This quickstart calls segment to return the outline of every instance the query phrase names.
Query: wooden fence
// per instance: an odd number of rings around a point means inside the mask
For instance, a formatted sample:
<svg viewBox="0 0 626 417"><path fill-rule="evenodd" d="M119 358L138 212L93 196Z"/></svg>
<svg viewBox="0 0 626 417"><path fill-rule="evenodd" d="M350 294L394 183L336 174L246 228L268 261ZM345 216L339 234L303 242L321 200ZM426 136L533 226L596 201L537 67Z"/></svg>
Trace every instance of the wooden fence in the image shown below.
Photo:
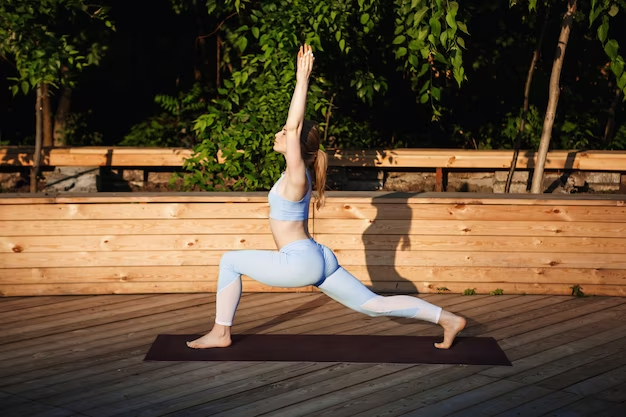
<svg viewBox="0 0 626 417"><path fill-rule="evenodd" d="M365 150L328 150L329 166L397 168L498 169L508 169L511 165L513 151L509 150L422 149L417 148ZM181 167L185 159L192 155L192 150L183 148L143 148L121 147L78 147L74 148L62 148L44 149L42 161L43 166L102 166L125 167ZM548 152L545 168L556 170L574 170L626 172L626 151L559 151ZM32 166L34 149L21 147L0 147L0 166ZM521 151L516 165L516 169L531 169L535 167L536 151Z"/></svg>
<svg viewBox="0 0 626 417"><path fill-rule="evenodd" d="M571 294L574 286L589 295L626 295L626 195L525 195L432 193L414 194L371 192L330 192L325 209L318 212L312 210L309 225L314 238L334 250L341 264L375 291L410 293L446 292L461 293L469 288L483 294L501 289L505 294ZM0 199L0 296L76 294L215 292L220 257L225 251L244 249L275 249L268 223L267 193L154 193L101 194L3 195ZM293 289L270 288L244 277L244 291L318 291L312 287Z"/></svg>

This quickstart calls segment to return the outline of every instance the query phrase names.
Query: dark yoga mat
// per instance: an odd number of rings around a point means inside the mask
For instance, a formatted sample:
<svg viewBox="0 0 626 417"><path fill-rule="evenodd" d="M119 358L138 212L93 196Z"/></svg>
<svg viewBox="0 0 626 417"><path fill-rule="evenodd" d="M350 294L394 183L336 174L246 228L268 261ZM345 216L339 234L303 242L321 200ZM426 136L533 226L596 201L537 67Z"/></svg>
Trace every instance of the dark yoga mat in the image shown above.
<svg viewBox="0 0 626 417"><path fill-rule="evenodd" d="M246 361L317 362L441 364L492 365L511 366L511 363L494 338L488 337L457 337L451 349L443 350L434 347L433 343L442 341L442 337L350 335L323 335L247 334L233 335L233 343L229 348L195 349L187 347L185 342L196 339L200 335L179 335L159 334L144 359L146 361Z"/></svg>

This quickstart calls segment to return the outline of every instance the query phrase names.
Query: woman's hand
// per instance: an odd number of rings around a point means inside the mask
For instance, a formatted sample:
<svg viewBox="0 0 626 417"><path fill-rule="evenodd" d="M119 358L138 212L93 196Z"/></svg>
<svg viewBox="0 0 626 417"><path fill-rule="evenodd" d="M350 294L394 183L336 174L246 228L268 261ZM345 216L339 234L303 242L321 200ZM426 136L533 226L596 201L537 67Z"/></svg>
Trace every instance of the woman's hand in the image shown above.
<svg viewBox="0 0 626 417"><path fill-rule="evenodd" d="M296 78L297 82L301 82L306 83L311 73L313 66L314 57L312 51L311 45L304 44L304 46L301 46L298 55L297 63Z"/></svg>

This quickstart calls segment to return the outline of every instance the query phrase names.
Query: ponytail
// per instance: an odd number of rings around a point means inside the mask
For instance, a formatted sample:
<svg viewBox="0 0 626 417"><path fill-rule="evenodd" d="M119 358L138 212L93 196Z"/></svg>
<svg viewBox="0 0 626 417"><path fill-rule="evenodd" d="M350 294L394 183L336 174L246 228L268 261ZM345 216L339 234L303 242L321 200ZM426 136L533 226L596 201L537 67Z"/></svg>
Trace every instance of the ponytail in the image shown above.
<svg viewBox="0 0 626 417"><path fill-rule="evenodd" d="M318 148L314 164L315 176L315 182L317 195L315 201L316 209L319 210L324 206L325 202L325 193L327 164L327 154L322 150Z"/></svg>

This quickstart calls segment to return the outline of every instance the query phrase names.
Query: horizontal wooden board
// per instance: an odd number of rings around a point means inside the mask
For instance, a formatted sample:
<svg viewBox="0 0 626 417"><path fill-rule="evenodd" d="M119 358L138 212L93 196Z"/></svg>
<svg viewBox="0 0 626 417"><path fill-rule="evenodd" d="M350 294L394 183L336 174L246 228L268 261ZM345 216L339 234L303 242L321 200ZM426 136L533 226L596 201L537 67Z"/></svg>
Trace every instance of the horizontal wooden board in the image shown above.
<svg viewBox="0 0 626 417"><path fill-rule="evenodd" d="M329 166L357 166L364 167L475 168L505 169L510 167L513 154L513 150L424 149L418 148L400 148L394 149L342 150L327 150ZM185 159L193 155L193 150L184 148L78 147L61 149L43 149L42 165L59 166L132 166L141 167L158 166L181 167ZM626 152L620 151L566 151L558 150L547 153L545 169L585 169L619 171L626 171ZM29 147L5 147L0 150L0 159L3 165L32 166L34 149ZM519 154L516 165L518 169L534 169L536 158L536 151L522 150ZM221 154L214 157L222 161Z"/></svg>
<svg viewBox="0 0 626 417"><path fill-rule="evenodd" d="M444 235L497 236L568 236L591 237L621 237L626 236L626 223L594 222L557 223L542 221L533 222L529 221L510 222L504 221L448 220L432 220L425 222L408 222L404 220L331 219L314 219L314 229L316 233L327 234L347 234L356 235L371 234L380 235L384 234L401 235Z"/></svg>
<svg viewBox="0 0 626 417"><path fill-rule="evenodd" d="M370 285L371 289L375 292L384 293L437 293L437 287L444 287L450 289L444 293L462 294L468 289L472 289L478 294L489 294L497 289L501 289L505 295L523 294L534 295L546 294L557 295L572 295L571 285L567 284L537 283L518 283L491 285L487 283L477 282L458 283L454 282L441 282L434 285L431 283L421 283L417 282L405 283L376 282ZM584 295L605 296L626 296L626 286L608 285L585 285L582 289Z"/></svg>
<svg viewBox="0 0 626 417"><path fill-rule="evenodd" d="M0 253L70 252L117 251L144 251L185 250L189 251L208 250L231 250L248 249L271 250L276 249L276 245L271 234L207 235L193 234L195 235L112 235L90 236L14 236L0 237Z"/></svg>
<svg viewBox="0 0 626 417"><path fill-rule="evenodd" d="M70 294L90 295L111 294L134 294L215 292L216 285L199 282L178 282L174 283L121 283L101 284L93 283L71 284L38 284L0 285L0 296L40 296ZM467 289L474 289L477 294L487 294L497 289L502 289L504 294L508 295L519 294L538 294L571 295L572 289L566 284L521 283L492 285L479 282L458 283L454 282L441 282L436 285L444 286L450 290L445 293L461 294ZM372 291L382 294L389 293L402 293L406 294L427 293L438 293L437 289L430 283L382 282L374 282L368 285ZM626 296L626 286L606 285L586 285L582 289L585 295L609 296ZM244 292L321 292L314 287L287 288L270 287L250 282L242 288Z"/></svg>
<svg viewBox="0 0 626 417"><path fill-rule="evenodd" d="M492 252L470 252L410 251L382 251L340 250L335 252L340 265L358 265L435 266L500 267L517 267L588 268L626 269L626 257L621 254L581 253L570 254L566 253L555 254L545 253ZM12 255L6 255L7 259Z"/></svg>
<svg viewBox="0 0 626 417"><path fill-rule="evenodd" d="M336 250L335 253L340 264L345 266L358 265L432 266L503 267L527 267L626 269L626 257L621 254L589 253L556 253L481 252L403 251L388 251ZM128 266L189 266L218 265L224 250L209 250L205 251L176 251L80 252L0 253L0 264L7 268L83 267Z"/></svg>
<svg viewBox="0 0 626 417"><path fill-rule="evenodd" d="M391 282L429 282L434 285L440 282L450 282L519 283L541 283L612 285L626 285L626 270L576 268L491 267L400 266L362 265L345 266L347 271L362 281ZM219 267L215 265L208 266L147 266L77 267L4 269L0 277L0 284L26 284L79 283L83 282L104 283L117 283L168 282L189 281L213 283L217 281ZM244 281L251 278L244 276Z"/></svg>
<svg viewBox="0 0 626 417"><path fill-rule="evenodd" d="M0 285L0 296L4 297L19 296L39 296L72 294L76 295L129 294L176 293L197 293L201 292L210 293L215 292L217 288L216 283L194 282L183 281L172 283L163 282L147 283L96 283L88 282L76 284L30 284ZM288 288L270 287L254 282L249 282L242 290L246 292L310 292L315 290L311 287Z"/></svg>
<svg viewBox="0 0 626 417"><path fill-rule="evenodd" d="M161 220L124 220L47 220L13 221L4 223L0 233L5 236L33 236L98 235L104 234L111 235L168 235L191 234L267 234L271 233L268 219L233 219L229 221L218 219L183 219ZM308 226L312 230L312 221Z"/></svg>
<svg viewBox="0 0 626 417"><path fill-rule="evenodd" d="M593 206L622 207L626 205L626 194L508 194L451 192L399 192L377 191L328 191L326 202L342 204L392 204L416 204L493 205L570 206ZM0 205L47 204L65 204L76 203L87 204L120 203L208 203L248 202L267 203L267 191L257 191L255 192L173 192L93 193L71 193L73 192L43 194L15 193L5 193L0 195Z"/></svg>
<svg viewBox="0 0 626 417"><path fill-rule="evenodd" d="M419 204L388 203L378 204L374 198L371 204L355 203L328 203L320 212L314 212L314 217L320 219L357 219L380 220L408 220L412 221L427 220L478 220L501 221L537 221L570 222L579 221L592 222L626 222L626 206L621 207L555 206L550 207L542 206L492 205L487 206L482 204L431 204L427 205Z"/></svg>
<svg viewBox="0 0 626 417"><path fill-rule="evenodd" d="M519 252L566 253L589 253L626 254L626 238L581 237L473 236L375 235L371 234L357 235L315 234L316 241L334 250L450 251ZM70 252L117 251L155 251L184 250L189 251L212 250L230 250L249 249L270 250L277 249L271 234L195 235L111 235L89 236L0 236L0 253Z"/></svg>
<svg viewBox="0 0 626 417"><path fill-rule="evenodd" d="M7 220L69 220L152 219L266 219L270 216L268 203L247 203L235 202L231 203L166 203L132 204L127 203L113 204L61 204L47 205L41 204L24 206L20 205L0 205L0 219Z"/></svg>
<svg viewBox="0 0 626 417"><path fill-rule="evenodd" d="M467 204L418 204L388 203L378 204L374 198L372 204L329 203L322 209L316 212L311 205L310 212L312 217L323 219L418 220L477 220L538 221L571 222L576 221L605 221L626 222L626 207L578 206L530 206ZM148 204L112 203L81 204L75 203L62 204L0 205L0 220L76 220L85 219L96 220L119 219L228 219L269 218L269 207L267 203L238 202L226 203L152 203Z"/></svg>
<svg viewBox="0 0 626 417"><path fill-rule="evenodd" d="M467 236L387 235L379 235L369 234L357 235L323 234L316 233L315 237L316 241L334 250L362 250L369 251L373 250L422 251L464 251L509 252L572 253L605 253L626 254L626 238L582 237L568 237L564 236L552 237L510 236ZM0 250L5 251L9 250L11 243L4 244L0 237ZM37 237L32 240L41 239Z"/></svg>

